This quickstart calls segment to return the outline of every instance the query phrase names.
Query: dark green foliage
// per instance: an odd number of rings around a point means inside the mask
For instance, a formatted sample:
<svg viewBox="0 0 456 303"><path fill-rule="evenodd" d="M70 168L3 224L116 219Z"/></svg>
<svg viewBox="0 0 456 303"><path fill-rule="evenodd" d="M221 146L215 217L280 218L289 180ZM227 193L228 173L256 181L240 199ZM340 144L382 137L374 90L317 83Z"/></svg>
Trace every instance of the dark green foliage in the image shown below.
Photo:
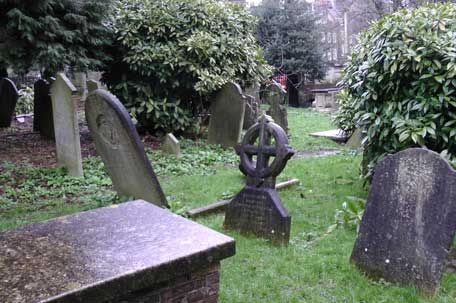
<svg viewBox="0 0 456 303"><path fill-rule="evenodd" d="M112 1L84 0L77 1L65 0L0 0L0 61L14 68L15 72L22 75L31 70L39 70L44 71L46 75L50 76L68 66L72 67L77 70L97 69L101 64L101 59L106 60L106 55L103 50L104 45L109 44L109 33L111 29L104 24Z"/></svg>
<svg viewBox="0 0 456 303"><path fill-rule="evenodd" d="M263 47L268 63L279 69L283 70L288 74L305 75L309 80L316 79L321 79L325 74L325 65L322 57L323 53L321 46L321 36L317 26L316 18L310 10L310 6L305 0L264 0L261 5L253 8L253 13L259 17L259 23L257 33L260 44Z"/></svg>
<svg viewBox="0 0 456 303"><path fill-rule="evenodd" d="M360 41L353 53L351 61L345 72L344 82L350 101L342 104L342 109L346 114L345 118L353 114L353 124L362 125L367 131L367 140L364 147L363 172L366 177L370 177L373 169L378 160L387 154L394 153L410 147L424 147L452 157L456 156L456 14L456 6L452 4L425 6L415 10L403 10L386 17L375 23L361 36ZM346 119L339 119L341 128L347 126Z"/></svg>
<svg viewBox="0 0 456 303"><path fill-rule="evenodd" d="M244 7L230 3L221 3L214 0L165 0L161 1L147 0L126 0L119 3L114 20L117 44L112 49L114 60L104 78L110 88L128 107L132 115L140 124L153 132L177 132L190 131L192 126L196 125L200 116L207 112L211 100L210 95L230 81L246 84L250 82L258 82L267 76L269 71L261 51L254 38L255 20Z"/></svg>

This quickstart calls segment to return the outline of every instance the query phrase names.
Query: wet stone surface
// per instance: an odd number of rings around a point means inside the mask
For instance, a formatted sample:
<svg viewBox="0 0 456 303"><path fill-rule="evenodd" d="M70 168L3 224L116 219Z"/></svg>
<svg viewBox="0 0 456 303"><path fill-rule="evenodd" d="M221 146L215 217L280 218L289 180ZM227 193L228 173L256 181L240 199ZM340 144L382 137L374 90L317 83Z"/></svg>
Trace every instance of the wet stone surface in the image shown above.
<svg viewBox="0 0 456 303"><path fill-rule="evenodd" d="M235 251L234 240L228 237L144 201L135 201L59 218L0 233L0 296L2 303L55 302L108 302L140 290L217 264L220 260L233 255Z"/></svg>
<svg viewBox="0 0 456 303"><path fill-rule="evenodd" d="M380 279L405 285L412 285L417 287L424 296L433 295L437 290L444 268L445 261L450 250L456 229L456 173L444 159L434 152L417 148L407 150L387 157L377 165L357 240L352 254L351 259L360 269L373 279Z"/></svg>

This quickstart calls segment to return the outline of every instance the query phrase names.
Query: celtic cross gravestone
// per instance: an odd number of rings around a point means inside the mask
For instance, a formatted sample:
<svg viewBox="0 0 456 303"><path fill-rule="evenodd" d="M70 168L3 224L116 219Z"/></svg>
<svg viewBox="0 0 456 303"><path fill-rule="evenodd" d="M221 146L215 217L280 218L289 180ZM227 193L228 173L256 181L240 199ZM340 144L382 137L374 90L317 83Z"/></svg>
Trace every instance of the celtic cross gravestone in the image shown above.
<svg viewBox="0 0 456 303"><path fill-rule="evenodd" d="M233 198L227 207L224 224L225 228L237 230L243 233L251 233L269 239L276 244L287 245L289 241L291 222L291 218L281 201L275 189L276 178L281 172L294 153L293 149L289 146L286 134L281 127L273 122L270 117L264 115L257 124L253 126L247 131L241 144L236 146L236 151L241 158L240 169L247 177L247 183L243 190Z"/></svg>

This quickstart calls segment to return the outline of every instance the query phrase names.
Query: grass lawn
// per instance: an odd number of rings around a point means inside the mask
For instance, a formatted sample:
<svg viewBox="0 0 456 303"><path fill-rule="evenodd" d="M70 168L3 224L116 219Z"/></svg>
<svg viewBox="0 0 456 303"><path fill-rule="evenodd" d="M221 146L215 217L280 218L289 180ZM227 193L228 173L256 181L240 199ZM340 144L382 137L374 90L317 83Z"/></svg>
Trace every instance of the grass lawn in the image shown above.
<svg viewBox="0 0 456 303"><path fill-rule="evenodd" d="M307 109L289 109L289 121L292 136L290 140L291 145L299 150L342 149L342 154L324 157L292 159L278 180L297 178L301 180L301 185L280 191L280 196L292 216L291 244L286 248L274 247L264 240L239 235L234 232L221 230L224 215L214 215L199 219L198 222L234 237L237 243L237 255L222 262L220 303L234 302L244 303L263 302L411 302L456 302L456 274L445 274L438 296L430 300L421 299L414 289L399 287L382 282L373 282L364 277L348 260L356 237L356 230L338 229L327 235L327 228L334 223L334 214L349 197L367 198L367 191L357 176L361 157L328 140L309 137L308 133L332 128L329 117ZM3 193L0 198L0 231L61 215L120 202L114 192L99 158L91 158L84 162L86 179L69 178L63 170L34 167L28 164L14 165L1 162L0 188ZM149 151L153 164L174 211L179 211L213 202L234 194L242 188L244 179L237 167L237 157L233 152L207 147L204 142L183 141L184 157L179 159Z"/></svg>

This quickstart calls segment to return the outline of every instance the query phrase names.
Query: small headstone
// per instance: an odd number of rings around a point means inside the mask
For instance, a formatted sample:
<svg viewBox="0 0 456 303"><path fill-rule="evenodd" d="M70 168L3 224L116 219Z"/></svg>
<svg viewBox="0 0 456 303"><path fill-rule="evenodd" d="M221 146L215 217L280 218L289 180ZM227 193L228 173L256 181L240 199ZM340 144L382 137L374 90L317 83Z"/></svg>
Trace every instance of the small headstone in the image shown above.
<svg viewBox="0 0 456 303"><path fill-rule="evenodd" d="M160 206L168 206L166 198L157 179L145 152L144 147L133 123L126 109L116 97L108 92L103 90L97 90L88 96L85 105L85 109L87 122L98 153L101 157L108 171L116 190L120 196L132 197L145 200Z"/></svg>
<svg viewBox="0 0 456 303"><path fill-rule="evenodd" d="M50 88L53 112L55 136L58 165L66 166L71 176L83 177L82 160L80 142L80 138L77 111L77 105L73 97L77 92L77 90L67 77L63 73L59 73Z"/></svg>
<svg viewBox="0 0 456 303"><path fill-rule="evenodd" d="M456 228L456 173L444 159L438 154L428 150L413 148L386 157L376 167L371 188L356 243L352 254L351 259L360 269L373 279L383 279L390 282L416 286L425 296L433 295L437 290L444 268L444 262L451 248Z"/></svg>
<svg viewBox="0 0 456 303"><path fill-rule="evenodd" d="M176 137L171 133L169 133L164 137L162 145L162 151L167 154L171 154L176 156L180 156L181 154L180 144Z"/></svg>
<svg viewBox="0 0 456 303"><path fill-rule="evenodd" d="M234 147L240 140L243 125L245 110L245 98L239 85L232 83L227 83L220 91L217 95L215 100L211 108L211 115L208 134L208 144L218 144L225 148Z"/></svg>
<svg viewBox="0 0 456 303"><path fill-rule="evenodd" d="M243 127L243 129L248 129L255 124L258 120L260 112L259 101L259 99L255 99L253 96L249 95L245 95L246 104L245 111Z"/></svg>
<svg viewBox="0 0 456 303"><path fill-rule="evenodd" d="M98 89L100 89L102 88L99 82L94 80L89 80L88 79L86 87L87 85L88 94L89 94L94 91Z"/></svg>
<svg viewBox="0 0 456 303"><path fill-rule="evenodd" d="M34 111L33 130L39 132L44 137L50 139L55 139L54 129L54 125L52 103L50 90L50 86L49 82L43 79L41 79L34 83Z"/></svg>
<svg viewBox="0 0 456 303"><path fill-rule="evenodd" d="M263 116L260 121L247 131L241 144L236 146L236 150L241 159L240 169L247 177L247 183L243 190L233 198L226 208L224 227L228 229L238 230L242 233L253 234L271 240L274 244L287 245L290 237L291 218L281 201L275 189L276 178L284 168L287 162L294 153L293 149L289 146L287 136L281 127L270 120L270 117ZM275 141L275 145L271 145L272 139ZM258 146L254 143L258 141Z"/></svg>
<svg viewBox="0 0 456 303"><path fill-rule="evenodd" d="M274 83L269 85L266 89L264 97L269 105L269 109L267 110L267 114L271 116L274 121L288 134L288 117L287 110L285 104L285 100L286 92L280 84Z"/></svg>
<svg viewBox="0 0 456 303"><path fill-rule="evenodd" d="M6 78L2 78L0 81L0 128L10 127L12 122L13 117L16 105L19 95L16 87L14 83L10 79Z"/></svg>
<svg viewBox="0 0 456 303"><path fill-rule="evenodd" d="M363 132L362 128L357 128L353 133L348 140L346 144L347 146L353 149L357 149L361 147L362 145L363 136Z"/></svg>

